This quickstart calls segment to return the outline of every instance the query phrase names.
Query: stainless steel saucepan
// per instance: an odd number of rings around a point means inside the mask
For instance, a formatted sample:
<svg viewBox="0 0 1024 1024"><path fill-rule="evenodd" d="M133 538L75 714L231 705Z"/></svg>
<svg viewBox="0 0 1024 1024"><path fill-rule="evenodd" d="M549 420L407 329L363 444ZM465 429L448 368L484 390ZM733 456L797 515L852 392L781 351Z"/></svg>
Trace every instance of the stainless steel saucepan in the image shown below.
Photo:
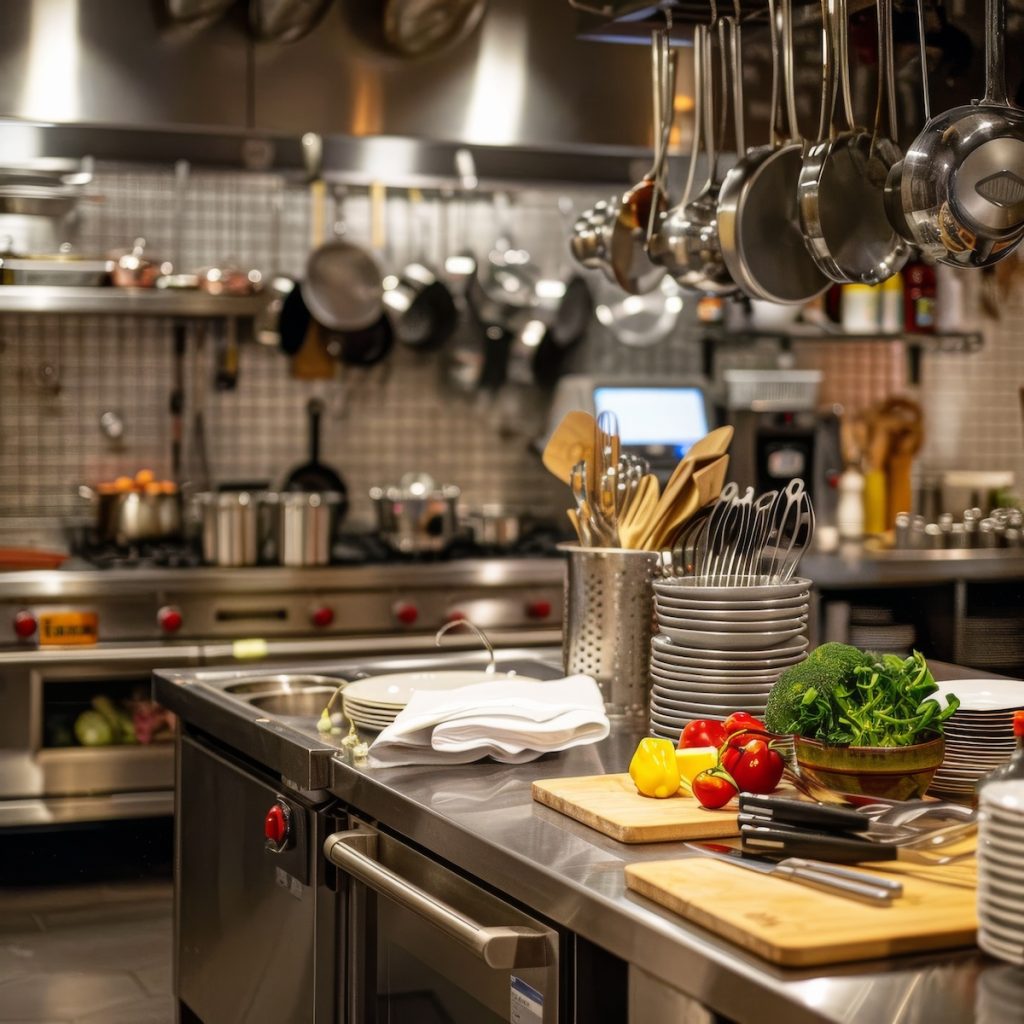
<svg viewBox="0 0 1024 1024"><path fill-rule="evenodd" d="M795 103L792 25L792 0L769 0L773 70L771 144L750 151L725 177L718 200L718 231L722 254L730 275L750 297L778 304L802 305L825 290L830 283L808 252L800 226L797 204L797 191L805 144L800 135Z"/></svg>
<svg viewBox="0 0 1024 1024"><path fill-rule="evenodd" d="M895 134L895 118L891 87L891 0L878 0L879 30L879 74L878 103L874 132L855 126L850 91L847 1L843 0L822 0L825 39L824 84L821 140L805 157L798 188L801 223L809 251L823 273L838 283L879 284L902 268L910 253L904 240L895 232L886 214L885 185L890 168L900 160L899 146L882 132L883 110L889 113L890 132Z"/></svg>
<svg viewBox="0 0 1024 1024"><path fill-rule="evenodd" d="M977 268L991 265L1011 254L1024 236L1024 111L1010 104L1006 90L1004 39L1007 0L986 0L986 86L984 98L930 119L907 152L899 190L909 239L934 259L951 265Z"/></svg>

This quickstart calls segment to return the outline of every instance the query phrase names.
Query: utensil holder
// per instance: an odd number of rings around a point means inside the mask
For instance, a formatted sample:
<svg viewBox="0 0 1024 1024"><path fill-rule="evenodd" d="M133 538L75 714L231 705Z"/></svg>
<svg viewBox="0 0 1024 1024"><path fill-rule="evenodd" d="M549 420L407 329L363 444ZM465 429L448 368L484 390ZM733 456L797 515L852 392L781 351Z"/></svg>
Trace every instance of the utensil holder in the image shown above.
<svg viewBox="0 0 1024 1024"><path fill-rule="evenodd" d="M559 545L568 555L563 634L563 662L567 674L584 673L596 680L604 698L607 711L612 714L638 714L646 712L650 686L648 668L649 645L654 631L653 593L651 583L658 573L659 557L657 552Z"/></svg>

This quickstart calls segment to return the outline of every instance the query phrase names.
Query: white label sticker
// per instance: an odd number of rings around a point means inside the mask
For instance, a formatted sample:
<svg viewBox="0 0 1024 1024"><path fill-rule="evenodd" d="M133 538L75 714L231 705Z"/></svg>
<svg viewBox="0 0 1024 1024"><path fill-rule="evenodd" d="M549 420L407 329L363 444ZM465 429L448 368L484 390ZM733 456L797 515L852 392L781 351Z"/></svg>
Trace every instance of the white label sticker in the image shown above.
<svg viewBox="0 0 1024 1024"><path fill-rule="evenodd" d="M510 1020L511 1024L543 1024L543 994L538 991L517 977L511 976L511 985Z"/></svg>

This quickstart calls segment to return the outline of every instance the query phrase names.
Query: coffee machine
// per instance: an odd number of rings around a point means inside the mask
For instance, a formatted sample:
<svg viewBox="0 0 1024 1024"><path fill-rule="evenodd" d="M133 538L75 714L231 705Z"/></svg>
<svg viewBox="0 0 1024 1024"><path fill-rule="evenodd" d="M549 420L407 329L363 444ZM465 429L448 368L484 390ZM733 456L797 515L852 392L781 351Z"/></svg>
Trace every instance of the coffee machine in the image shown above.
<svg viewBox="0 0 1024 1024"><path fill-rule="evenodd" d="M817 406L822 372L810 370L726 370L723 376L726 387L724 418L735 427L735 435L731 448L730 477L742 486L753 486L757 493L781 489L793 478L801 478L818 509L823 512L834 500L834 483L842 469L838 417L834 410L821 411Z"/></svg>

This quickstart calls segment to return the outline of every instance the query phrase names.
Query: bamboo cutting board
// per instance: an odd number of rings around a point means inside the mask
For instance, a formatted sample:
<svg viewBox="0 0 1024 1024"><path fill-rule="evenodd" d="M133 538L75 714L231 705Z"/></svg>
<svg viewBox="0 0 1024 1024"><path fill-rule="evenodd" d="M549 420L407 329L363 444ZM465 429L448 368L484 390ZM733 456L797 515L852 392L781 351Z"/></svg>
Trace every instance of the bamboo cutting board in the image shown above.
<svg viewBox="0 0 1024 1024"><path fill-rule="evenodd" d="M681 796L657 799L640 795L628 774L618 774L542 780L533 783L532 791L533 799L621 842L630 844L728 837L739 835L736 811L713 811L702 808L695 799Z"/></svg>
<svg viewBox="0 0 1024 1024"><path fill-rule="evenodd" d="M627 887L726 939L774 963L792 967L806 967L973 945L976 931L976 863L974 859L940 868L897 863L855 865L857 869L901 875L905 893L889 907L878 908L708 859L690 856L673 860L625 866Z"/></svg>

